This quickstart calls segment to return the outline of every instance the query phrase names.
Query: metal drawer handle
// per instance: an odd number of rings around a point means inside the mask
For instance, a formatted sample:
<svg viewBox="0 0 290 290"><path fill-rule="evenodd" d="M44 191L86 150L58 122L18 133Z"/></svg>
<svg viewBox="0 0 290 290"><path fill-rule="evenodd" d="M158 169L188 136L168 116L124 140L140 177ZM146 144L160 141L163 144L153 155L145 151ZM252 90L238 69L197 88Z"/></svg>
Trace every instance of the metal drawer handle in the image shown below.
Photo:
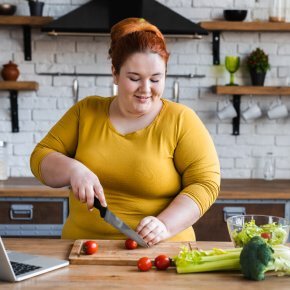
<svg viewBox="0 0 290 290"><path fill-rule="evenodd" d="M27 204L12 204L10 208L10 219L13 220L32 220L33 218L33 205Z"/></svg>
<svg viewBox="0 0 290 290"><path fill-rule="evenodd" d="M237 215L245 215L246 213L246 208L244 207L225 207L223 208L224 218L225 223L227 219L232 216Z"/></svg>

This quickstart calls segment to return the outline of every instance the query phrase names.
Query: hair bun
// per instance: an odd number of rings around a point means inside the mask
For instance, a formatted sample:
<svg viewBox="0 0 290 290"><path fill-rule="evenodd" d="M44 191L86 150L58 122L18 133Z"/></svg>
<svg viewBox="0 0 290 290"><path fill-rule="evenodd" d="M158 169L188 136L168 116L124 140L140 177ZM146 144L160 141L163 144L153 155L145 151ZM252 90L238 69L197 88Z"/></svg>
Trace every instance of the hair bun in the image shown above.
<svg viewBox="0 0 290 290"><path fill-rule="evenodd" d="M127 18L123 20L122 20L113 26L111 30L111 38L112 42L116 42L123 37L129 34L140 31L146 31L154 33L160 38L164 41L164 37L158 28L147 21L143 18Z"/></svg>

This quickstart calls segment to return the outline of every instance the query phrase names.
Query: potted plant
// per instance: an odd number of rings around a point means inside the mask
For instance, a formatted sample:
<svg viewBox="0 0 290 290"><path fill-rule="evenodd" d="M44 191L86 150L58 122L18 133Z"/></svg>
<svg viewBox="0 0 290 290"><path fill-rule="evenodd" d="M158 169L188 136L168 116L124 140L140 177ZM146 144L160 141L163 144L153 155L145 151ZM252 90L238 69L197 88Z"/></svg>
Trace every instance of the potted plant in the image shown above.
<svg viewBox="0 0 290 290"><path fill-rule="evenodd" d="M31 16L42 16L43 12L44 2L36 0L27 0L29 5L30 13Z"/></svg>
<svg viewBox="0 0 290 290"><path fill-rule="evenodd" d="M268 56L264 51L264 50L260 48L256 48L255 50L251 52L247 59L247 66L249 70L251 77L253 87L254 86L263 86L264 84L266 73L270 68L269 60Z"/></svg>

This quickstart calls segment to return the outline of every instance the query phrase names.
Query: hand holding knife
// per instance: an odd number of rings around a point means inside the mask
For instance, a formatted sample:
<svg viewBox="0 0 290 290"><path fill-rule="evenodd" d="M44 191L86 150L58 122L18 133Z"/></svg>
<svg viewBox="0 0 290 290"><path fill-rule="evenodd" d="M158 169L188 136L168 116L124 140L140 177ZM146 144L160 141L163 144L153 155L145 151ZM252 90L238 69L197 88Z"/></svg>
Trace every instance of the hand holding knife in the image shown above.
<svg viewBox="0 0 290 290"><path fill-rule="evenodd" d="M103 207L98 199L99 198L94 197L94 207L98 209L100 212L101 217L108 223L110 224L121 232L128 237L136 241L140 246L145 247L149 247L147 243L132 229L127 225L119 218L106 207Z"/></svg>

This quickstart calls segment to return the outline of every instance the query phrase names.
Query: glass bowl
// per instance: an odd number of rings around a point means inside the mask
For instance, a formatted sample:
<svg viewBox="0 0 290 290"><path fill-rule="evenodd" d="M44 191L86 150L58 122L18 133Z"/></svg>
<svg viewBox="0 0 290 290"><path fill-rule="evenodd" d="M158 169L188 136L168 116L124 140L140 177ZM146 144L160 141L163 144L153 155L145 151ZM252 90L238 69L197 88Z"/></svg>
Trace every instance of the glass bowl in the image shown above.
<svg viewBox="0 0 290 290"><path fill-rule="evenodd" d="M289 221L285 218L273 216L261 215L238 215L227 218L227 225L230 237L235 247L243 247L251 238L255 236L259 236L263 238L268 244L273 245L285 244L288 240L290 225Z"/></svg>

